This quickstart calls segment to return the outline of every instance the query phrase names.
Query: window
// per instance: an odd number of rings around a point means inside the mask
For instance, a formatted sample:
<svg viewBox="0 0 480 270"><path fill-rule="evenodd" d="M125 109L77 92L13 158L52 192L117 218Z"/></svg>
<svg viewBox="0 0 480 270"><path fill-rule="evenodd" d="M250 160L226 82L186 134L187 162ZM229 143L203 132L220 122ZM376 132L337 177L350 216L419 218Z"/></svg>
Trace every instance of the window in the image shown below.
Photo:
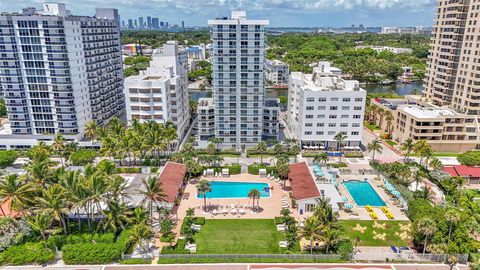
<svg viewBox="0 0 480 270"><path fill-rule="evenodd" d="M343 98L342 101L345 102L350 102L351 99L349 98Z"/></svg>
<svg viewBox="0 0 480 270"><path fill-rule="evenodd" d="M312 97L308 97L310 98L307 98L307 102L313 102L316 100Z"/></svg>
<svg viewBox="0 0 480 270"><path fill-rule="evenodd" d="M362 102L363 100L363 98L355 98L355 102Z"/></svg>
<svg viewBox="0 0 480 270"><path fill-rule="evenodd" d="M317 127L324 127L324 123L317 123Z"/></svg>
<svg viewBox="0 0 480 270"><path fill-rule="evenodd" d="M362 107L360 106L354 106L354 110L357 111L362 110Z"/></svg>
<svg viewBox="0 0 480 270"><path fill-rule="evenodd" d="M350 108L350 106L342 106L342 110L349 110Z"/></svg>
<svg viewBox="0 0 480 270"><path fill-rule="evenodd" d="M354 123L353 122L352 127L360 127L360 123Z"/></svg>
<svg viewBox="0 0 480 270"><path fill-rule="evenodd" d="M336 110L339 108L336 106L330 106L330 110Z"/></svg>
<svg viewBox="0 0 480 270"><path fill-rule="evenodd" d="M338 97L334 97L329 99L331 100L329 101L335 102L339 100L339 98Z"/></svg>
<svg viewBox="0 0 480 270"><path fill-rule="evenodd" d="M361 119L361 115L353 115L353 118L356 119Z"/></svg>
<svg viewBox="0 0 480 270"><path fill-rule="evenodd" d="M306 119L313 119L313 115L306 115Z"/></svg>
<svg viewBox="0 0 480 270"><path fill-rule="evenodd" d="M357 131L353 131L355 132L351 132L351 135L359 135L359 132Z"/></svg>
<svg viewBox="0 0 480 270"><path fill-rule="evenodd" d="M334 135L337 133L334 131L328 131L328 135Z"/></svg>
<svg viewBox="0 0 480 270"><path fill-rule="evenodd" d="M349 117L349 115L341 115L341 118L344 119L350 118Z"/></svg>
<svg viewBox="0 0 480 270"><path fill-rule="evenodd" d="M318 98L318 101L321 102L326 102L326 98Z"/></svg>
<svg viewBox="0 0 480 270"><path fill-rule="evenodd" d="M322 135L325 133L322 131L316 131L316 135Z"/></svg>
<svg viewBox="0 0 480 270"><path fill-rule="evenodd" d="M318 106L318 110L325 110L326 108L326 106Z"/></svg>
<svg viewBox="0 0 480 270"><path fill-rule="evenodd" d="M314 106L308 106L307 105L306 110L314 110Z"/></svg>
<svg viewBox="0 0 480 270"><path fill-rule="evenodd" d="M336 119L337 117L337 115L329 115L329 119Z"/></svg>
<svg viewBox="0 0 480 270"><path fill-rule="evenodd" d="M304 134L307 135L312 135L312 131L305 131Z"/></svg>
<svg viewBox="0 0 480 270"><path fill-rule="evenodd" d="M312 127L313 125L313 123L305 123L305 127Z"/></svg>
<svg viewBox="0 0 480 270"><path fill-rule="evenodd" d="M348 123L342 123L341 122L340 127L348 127Z"/></svg>
<svg viewBox="0 0 480 270"><path fill-rule="evenodd" d="M321 119L325 118L325 115L321 114L323 115L317 115L317 118Z"/></svg>
<svg viewBox="0 0 480 270"><path fill-rule="evenodd" d="M332 127L336 127L336 123L329 123L329 125L327 126Z"/></svg>

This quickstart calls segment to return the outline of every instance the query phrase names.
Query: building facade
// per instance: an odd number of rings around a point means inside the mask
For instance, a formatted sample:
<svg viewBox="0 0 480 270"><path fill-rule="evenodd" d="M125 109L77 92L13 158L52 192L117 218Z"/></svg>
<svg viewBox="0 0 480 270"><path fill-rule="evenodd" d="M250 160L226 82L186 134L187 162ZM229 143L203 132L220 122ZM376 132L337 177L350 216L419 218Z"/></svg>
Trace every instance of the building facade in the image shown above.
<svg viewBox="0 0 480 270"><path fill-rule="evenodd" d="M63 133L70 139L81 139L84 125L93 119L99 124L103 124L113 117L121 114L124 110L123 77L118 12L114 9L96 9L96 17L72 16L64 4L43 4L43 11L32 8L24 9L22 13L8 14L4 13L0 15L0 80L4 93L10 124L4 126L0 133L6 145L0 144L0 148L9 148L9 144L25 147L36 143L37 139L49 141L54 133Z"/></svg>
<svg viewBox="0 0 480 270"><path fill-rule="evenodd" d="M190 121L187 72L182 62L184 54L176 41L168 41L163 47L160 53L153 54L149 67L139 75L126 78L125 82L126 110L127 120L130 124L134 118L143 122L148 121L153 121L161 123L171 122L177 127L177 134L180 140L184 137L188 129Z"/></svg>
<svg viewBox="0 0 480 270"><path fill-rule="evenodd" d="M263 139L278 139L280 130L279 129L280 107L280 102L278 98L266 98L264 103L263 114Z"/></svg>
<svg viewBox="0 0 480 270"><path fill-rule="evenodd" d="M269 84L275 86L288 86L289 69L289 65L281 61L277 60L266 60L266 79Z"/></svg>
<svg viewBox="0 0 480 270"><path fill-rule="evenodd" d="M215 109L215 137L222 141L221 146L229 148L242 148L255 145L261 141L262 135L263 105L265 95L264 76L265 30L268 20L247 20L245 11L233 11L230 18L221 18L207 21L212 28L211 37L213 47L212 51L213 75L213 97Z"/></svg>
<svg viewBox="0 0 480 270"><path fill-rule="evenodd" d="M313 74L306 74L299 72L292 72L290 77L289 84L287 116L287 125L291 134L297 138L303 146L318 146L325 149L336 148L337 141L334 138L336 134L341 133L347 136L343 144L346 146L359 146L361 143L361 136L363 125L366 95L366 91L359 87L359 82L352 80L345 80L339 77L339 69L331 67L329 62L319 62L318 66L313 68Z"/></svg>
<svg viewBox="0 0 480 270"><path fill-rule="evenodd" d="M201 98L198 100L197 115L198 123L197 121L199 139L202 141L207 141L215 135L215 119L213 99L209 98Z"/></svg>

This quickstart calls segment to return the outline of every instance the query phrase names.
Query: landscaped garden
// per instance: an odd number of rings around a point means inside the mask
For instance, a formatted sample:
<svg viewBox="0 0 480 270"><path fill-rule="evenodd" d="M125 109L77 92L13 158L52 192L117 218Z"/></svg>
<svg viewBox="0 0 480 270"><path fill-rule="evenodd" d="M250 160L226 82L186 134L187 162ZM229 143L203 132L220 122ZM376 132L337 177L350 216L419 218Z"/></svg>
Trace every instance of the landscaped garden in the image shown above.
<svg viewBox="0 0 480 270"><path fill-rule="evenodd" d="M284 233L276 231L276 227L273 219L244 219L224 220L226 219L216 220L210 219L205 222L200 231L195 234L194 239L197 246L197 253L202 254L270 254L281 253L279 246L279 241L284 240Z"/></svg>
<svg viewBox="0 0 480 270"><path fill-rule="evenodd" d="M358 236L358 245L361 246L409 246L409 244L411 239L406 238L402 239L402 235L403 231L407 231L407 227L410 222L408 221L388 221L358 220L340 220L339 222L342 226L346 235L351 241L355 243ZM411 230L405 234L410 238Z"/></svg>

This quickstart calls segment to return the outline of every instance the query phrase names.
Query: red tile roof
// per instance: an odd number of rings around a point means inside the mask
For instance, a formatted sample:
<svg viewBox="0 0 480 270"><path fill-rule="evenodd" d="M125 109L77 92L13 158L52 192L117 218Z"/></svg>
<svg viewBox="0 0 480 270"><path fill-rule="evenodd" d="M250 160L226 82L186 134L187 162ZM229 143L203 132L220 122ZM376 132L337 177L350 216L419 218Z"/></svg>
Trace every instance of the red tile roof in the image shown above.
<svg viewBox="0 0 480 270"><path fill-rule="evenodd" d="M452 176L458 176L469 177L480 178L480 168L478 167L472 167L464 165L455 165L453 166L447 166L443 168L443 172L444 171Z"/></svg>
<svg viewBox="0 0 480 270"><path fill-rule="evenodd" d="M183 181L186 171L185 165L179 163L171 162L167 162L160 175L158 181L163 191L166 196L166 201L170 203L174 203L176 196L177 198L178 190L182 185Z"/></svg>
<svg viewBox="0 0 480 270"><path fill-rule="evenodd" d="M289 180L290 178L290 185L292 189L293 195L296 200L299 200L311 198L315 198L321 196L314 181L314 179L310 171L306 162L291 164L290 167Z"/></svg>

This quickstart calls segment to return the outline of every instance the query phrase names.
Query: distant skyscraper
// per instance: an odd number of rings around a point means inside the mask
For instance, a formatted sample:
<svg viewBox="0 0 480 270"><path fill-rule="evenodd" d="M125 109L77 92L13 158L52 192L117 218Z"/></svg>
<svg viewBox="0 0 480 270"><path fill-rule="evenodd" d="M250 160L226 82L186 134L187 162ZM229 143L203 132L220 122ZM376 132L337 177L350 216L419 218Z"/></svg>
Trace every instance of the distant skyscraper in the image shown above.
<svg viewBox="0 0 480 270"><path fill-rule="evenodd" d="M133 29L134 28L133 21L132 19L128 19L128 27L129 29Z"/></svg>
<svg viewBox="0 0 480 270"><path fill-rule="evenodd" d="M153 19L152 17L152 28L154 29L158 29L159 27L159 18L154 17Z"/></svg>
<svg viewBox="0 0 480 270"><path fill-rule="evenodd" d="M124 19L123 21L122 19L122 28L125 28L126 26Z"/></svg>
<svg viewBox="0 0 480 270"><path fill-rule="evenodd" d="M144 28L144 18L143 17L139 17L138 20L139 26L138 24L139 28Z"/></svg>
<svg viewBox="0 0 480 270"><path fill-rule="evenodd" d="M137 27L138 27L137 19L135 19L134 22L134 26Z"/></svg>
<svg viewBox="0 0 480 270"><path fill-rule="evenodd" d="M269 24L269 20L247 20L245 11L233 11L230 18L209 20L208 24L212 27L211 38L212 42L213 76L213 95L215 110L215 137L222 141L222 147L242 148L248 146L253 146L262 140L263 126L263 107L265 95L264 78L265 26Z"/></svg>
<svg viewBox="0 0 480 270"><path fill-rule="evenodd" d="M186 28L185 27L183 19L181 23L182 27L182 28Z"/></svg>
<svg viewBox="0 0 480 270"><path fill-rule="evenodd" d="M166 25L165 24L162 20L160 23L160 27L162 28Z"/></svg>
<svg viewBox="0 0 480 270"><path fill-rule="evenodd" d="M165 27L168 28L169 27L169 23L167 22L165 22Z"/></svg>
<svg viewBox="0 0 480 270"><path fill-rule="evenodd" d="M100 124L108 122L111 117L118 115L124 110L122 62L118 13L116 9L96 9L95 17L72 16L64 4L44 4L42 12L31 9L22 14L0 14L0 36L3 41L8 35L8 43L3 43L4 53L0 54L0 70L10 72L0 75L0 81L4 89L6 103L12 134L19 135L12 139L4 134L0 136L3 145L7 145L11 139L15 145L33 145L37 139L51 140L52 134L61 133L70 139L81 139L85 124L92 120ZM96 32L101 27L102 32Z"/></svg>
<svg viewBox="0 0 480 270"><path fill-rule="evenodd" d="M147 28L152 28L152 18L149 16L147 16Z"/></svg>

